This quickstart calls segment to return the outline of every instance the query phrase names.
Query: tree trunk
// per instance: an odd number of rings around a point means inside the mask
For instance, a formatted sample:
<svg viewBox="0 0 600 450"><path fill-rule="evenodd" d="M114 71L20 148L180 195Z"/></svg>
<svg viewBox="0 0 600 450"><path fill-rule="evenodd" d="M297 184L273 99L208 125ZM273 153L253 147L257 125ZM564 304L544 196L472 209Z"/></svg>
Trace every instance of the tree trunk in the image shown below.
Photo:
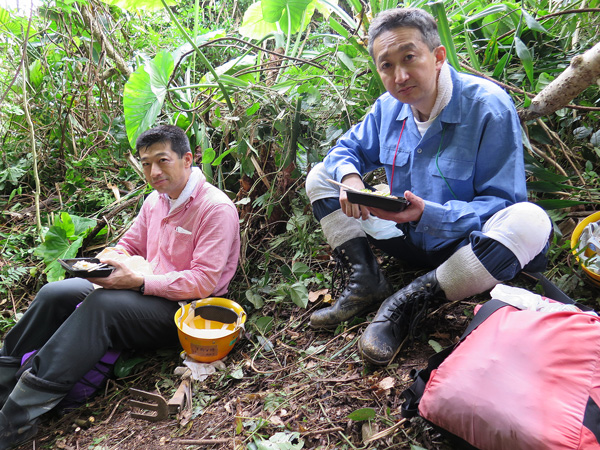
<svg viewBox="0 0 600 450"><path fill-rule="evenodd" d="M600 42L593 47L584 53L573 57L569 67L539 93L532 101L531 105L526 109L519 111L519 116L522 121L533 120L541 116L550 114L559 109L565 106L574 98L592 83L600 81Z"/></svg>

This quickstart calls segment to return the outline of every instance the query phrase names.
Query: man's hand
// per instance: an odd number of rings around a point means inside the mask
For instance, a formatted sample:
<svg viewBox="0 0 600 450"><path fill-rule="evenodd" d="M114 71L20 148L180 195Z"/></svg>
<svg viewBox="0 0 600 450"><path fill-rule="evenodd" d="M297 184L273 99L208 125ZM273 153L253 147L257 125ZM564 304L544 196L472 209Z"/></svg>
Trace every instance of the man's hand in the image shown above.
<svg viewBox="0 0 600 450"><path fill-rule="evenodd" d="M382 219L389 220L399 223L404 223L408 222L419 221L422 216L424 210L425 204L424 200L409 191L405 191L404 196L409 203L409 205L403 211L397 212L393 212L382 210L383 209L369 207L368 209L371 214Z"/></svg>
<svg viewBox="0 0 600 450"><path fill-rule="evenodd" d="M144 281L143 275L133 271L121 262L117 260L107 258L105 259L101 259L102 262L115 267L115 270L108 277L102 278L88 278L89 281L106 289L121 289L138 290Z"/></svg>
<svg viewBox="0 0 600 450"><path fill-rule="evenodd" d="M360 218L364 220L369 217L369 211L367 207L349 202L346 192L346 189L340 187L340 194L339 199L342 212L349 217ZM361 178L358 174L349 174L342 179L342 183L358 190L364 189L365 186Z"/></svg>

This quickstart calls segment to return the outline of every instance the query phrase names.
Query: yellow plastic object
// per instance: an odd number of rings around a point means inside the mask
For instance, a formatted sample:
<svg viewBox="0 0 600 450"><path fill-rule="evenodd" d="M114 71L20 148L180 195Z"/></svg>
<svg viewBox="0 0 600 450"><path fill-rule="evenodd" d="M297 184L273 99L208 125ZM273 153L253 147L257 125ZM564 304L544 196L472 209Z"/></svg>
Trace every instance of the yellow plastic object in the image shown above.
<svg viewBox="0 0 600 450"><path fill-rule="evenodd" d="M600 286L600 275L588 269L582 264L578 255L577 254L577 245L581 234L588 224L600 221L600 212L595 212L579 223L576 227L572 234L571 239L571 246L572 252L576 257L577 260L580 264L584 272L588 277L595 285Z"/></svg>
<svg viewBox="0 0 600 450"><path fill-rule="evenodd" d="M230 352L244 327L246 319L246 314L241 306L232 300L216 297L211 297L205 299L197 300L182 306L176 313L174 319L177 327L180 342L185 352L192 358L200 362L206 363L222 359Z"/></svg>

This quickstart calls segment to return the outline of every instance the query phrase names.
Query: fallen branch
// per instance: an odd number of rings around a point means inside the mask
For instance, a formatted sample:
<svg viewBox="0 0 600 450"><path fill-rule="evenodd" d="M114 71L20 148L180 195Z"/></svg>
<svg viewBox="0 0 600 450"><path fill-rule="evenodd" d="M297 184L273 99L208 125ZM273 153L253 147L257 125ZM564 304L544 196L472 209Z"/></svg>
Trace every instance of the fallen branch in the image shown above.
<svg viewBox="0 0 600 450"><path fill-rule="evenodd" d="M530 106L526 109L519 112L519 116L522 121L534 120L542 116L550 114L559 109L566 106L574 98L591 84L600 78L600 42L593 47L581 55L577 55L571 59L570 65L555 79L538 94L534 98Z"/></svg>
<svg viewBox="0 0 600 450"><path fill-rule="evenodd" d="M305 437L312 435L323 434L325 434L344 431L345 430L341 427L333 427L335 428L330 428L322 430L317 430L302 432L300 436Z"/></svg>
<svg viewBox="0 0 600 450"><path fill-rule="evenodd" d="M205 445L224 444L231 443L232 438L226 438L222 439L177 439L170 442L174 444L185 445Z"/></svg>

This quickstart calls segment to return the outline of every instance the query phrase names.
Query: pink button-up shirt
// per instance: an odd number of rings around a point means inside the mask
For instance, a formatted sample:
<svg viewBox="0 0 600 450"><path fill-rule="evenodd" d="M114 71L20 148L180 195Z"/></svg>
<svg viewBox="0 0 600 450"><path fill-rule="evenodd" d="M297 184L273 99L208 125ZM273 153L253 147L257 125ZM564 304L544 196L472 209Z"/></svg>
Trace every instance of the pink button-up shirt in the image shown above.
<svg viewBox="0 0 600 450"><path fill-rule="evenodd" d="M140 212L131 228L127 231L117 245L133 255L140 255L150 262L154 275L145 275L145 295L152 295L174 300L186 300L224 294L237 268L240 250L239 219L237 211L231 200L220 190L208 183L198 168L193 169L197 172L189 178L197 183L188 198L178 199L176 207L170 212L171 206L168 196L154 191L145 200Z"/></svg>

